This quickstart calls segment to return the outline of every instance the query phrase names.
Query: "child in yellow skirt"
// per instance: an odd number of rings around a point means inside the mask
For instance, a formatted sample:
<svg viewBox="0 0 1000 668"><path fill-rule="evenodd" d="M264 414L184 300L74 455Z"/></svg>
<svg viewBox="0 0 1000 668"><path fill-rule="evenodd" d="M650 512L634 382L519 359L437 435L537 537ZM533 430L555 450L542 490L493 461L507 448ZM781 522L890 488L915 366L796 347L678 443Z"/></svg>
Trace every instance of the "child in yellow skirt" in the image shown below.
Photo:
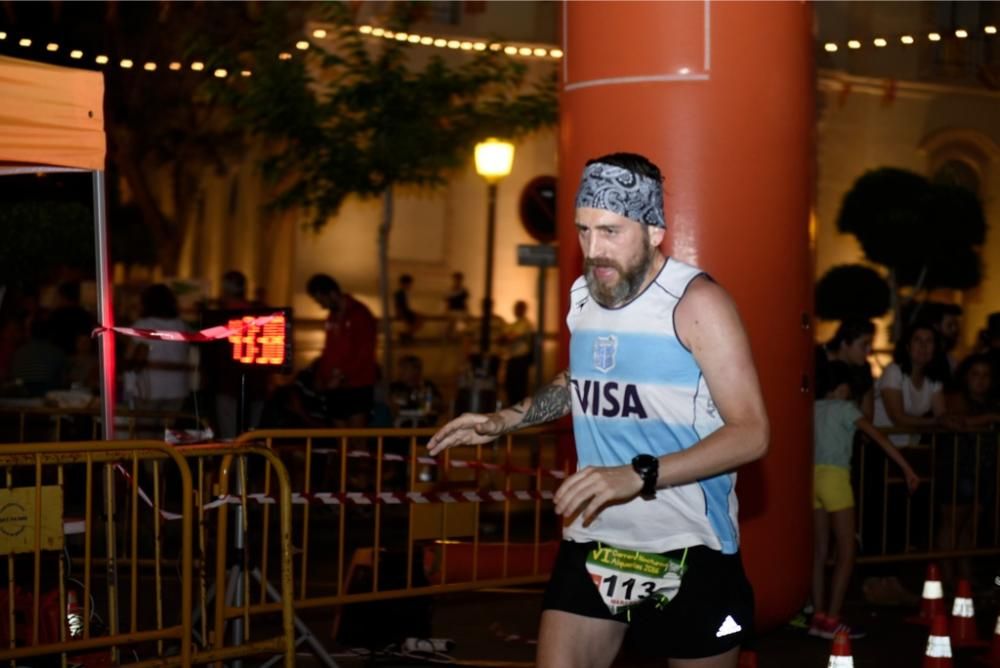
<svg viewBox="0 0 1000 668"><path fill-rule="evenodd" d="M846 630L851 637L861 637L863 633L842 623L840 615L855 560L855 535L856 531L854 497L850 479L850 461L855 431L860 429L881 447L885 454L902 469L908 489L912 493L919 484L919 479L897 448L863 414L851 397L850 384L851 372L846 362L832 361L817 372L817 399L814 406L815 464L814 471L814 523L813 604L815 612L809 630L810 635L831 639L839 630ZM834 537L835 557L829 595L827 599L825 571L831 528Z"/></svg>

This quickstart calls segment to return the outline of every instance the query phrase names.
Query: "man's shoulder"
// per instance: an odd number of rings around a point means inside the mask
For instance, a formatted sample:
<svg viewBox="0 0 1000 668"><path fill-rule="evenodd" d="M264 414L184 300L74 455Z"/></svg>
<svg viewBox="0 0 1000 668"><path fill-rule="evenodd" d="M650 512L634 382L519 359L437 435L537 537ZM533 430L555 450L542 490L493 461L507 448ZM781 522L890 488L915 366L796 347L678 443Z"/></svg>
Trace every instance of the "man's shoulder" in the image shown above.
<svg viewBox="0 0 1000 668"><path fill-rule="evenodd" d="M690 277L676 296L680 301L679 308L683 311L691 309L698 310L711 309L732 304L732 300L728 292L708 275L703 272L699 272Z"/></svg>
<svg viewBox="0 0 1000 668"><path fill-rule="evenodd" d="M348 314L357 318L374 319L374 316L369 308L362 302L350 295L346 295L348 302Z"/></svg>

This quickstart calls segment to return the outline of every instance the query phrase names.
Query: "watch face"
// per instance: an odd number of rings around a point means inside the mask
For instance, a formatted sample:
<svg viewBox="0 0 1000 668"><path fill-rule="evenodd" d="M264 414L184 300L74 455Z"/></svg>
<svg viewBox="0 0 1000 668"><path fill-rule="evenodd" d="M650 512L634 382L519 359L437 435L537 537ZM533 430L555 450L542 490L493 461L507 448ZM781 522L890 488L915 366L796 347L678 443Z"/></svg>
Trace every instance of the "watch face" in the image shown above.
<svg viewBox="0 0 1000 668"><path fill-rule="evenodd" d="M632 462L634 468L638 472L644 475L658 470L658 459L652 455L644 454L635 457Z"/></svg>
<svg viewBox="0 0 1000 668"><path fill-rule="evenodd" d="M644 499L649 500L654 499L656 492L656 483L658 478L659 468L659 461L656 457L646 454L635 456L632 462L632 466L643 482L643 486L640 495Z"/></svg>

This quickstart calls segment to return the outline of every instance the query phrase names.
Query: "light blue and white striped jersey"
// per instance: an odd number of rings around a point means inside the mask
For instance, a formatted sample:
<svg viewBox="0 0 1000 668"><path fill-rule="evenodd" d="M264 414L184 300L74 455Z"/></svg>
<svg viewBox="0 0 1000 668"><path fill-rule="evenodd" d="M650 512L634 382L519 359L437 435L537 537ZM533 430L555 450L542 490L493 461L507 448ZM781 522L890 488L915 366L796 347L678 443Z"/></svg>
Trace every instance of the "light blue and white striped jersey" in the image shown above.
<svg viewBox="0 0 1000 668"><path fill-rule="evenodd" d="M592 298L583 276L572 285L567 323L571 333L570 364L573 422L579 467L628 465L638 453L659 456L687 449L723 425L702 373L690 351L678 339L674 325L674 310L692 281L704 272L669 257L652 283L634 300L619 308L604 308ZM598 540L617 547L650 552L662 552L701 544L728 554L738 552L739 540L734 472L683 485L658 490L655 500L634 499L626 503L607 506L587 528L578 516L566 530L563 537L576 541Z"/></svg>

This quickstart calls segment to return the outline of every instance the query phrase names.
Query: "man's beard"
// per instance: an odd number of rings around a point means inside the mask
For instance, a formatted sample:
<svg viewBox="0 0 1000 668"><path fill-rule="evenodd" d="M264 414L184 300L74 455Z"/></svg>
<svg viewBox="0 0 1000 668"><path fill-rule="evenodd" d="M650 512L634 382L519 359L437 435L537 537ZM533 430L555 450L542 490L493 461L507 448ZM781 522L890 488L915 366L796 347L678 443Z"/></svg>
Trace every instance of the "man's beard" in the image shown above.
<svg viewBox="0 0 1000 668"><path fill-rule="evenodd" d="M602 306L609 308L618 307L634 298L640 290L652 264L654 256L654 250L648 244L644 244L639 260L628 270L615 261L605 258L586 259L584 265L584 273L588 288L593 298ZM608 285L598 280L594 274L594 270L601 267L611 267L618 273L618 279L615 283Z"/></svg>

